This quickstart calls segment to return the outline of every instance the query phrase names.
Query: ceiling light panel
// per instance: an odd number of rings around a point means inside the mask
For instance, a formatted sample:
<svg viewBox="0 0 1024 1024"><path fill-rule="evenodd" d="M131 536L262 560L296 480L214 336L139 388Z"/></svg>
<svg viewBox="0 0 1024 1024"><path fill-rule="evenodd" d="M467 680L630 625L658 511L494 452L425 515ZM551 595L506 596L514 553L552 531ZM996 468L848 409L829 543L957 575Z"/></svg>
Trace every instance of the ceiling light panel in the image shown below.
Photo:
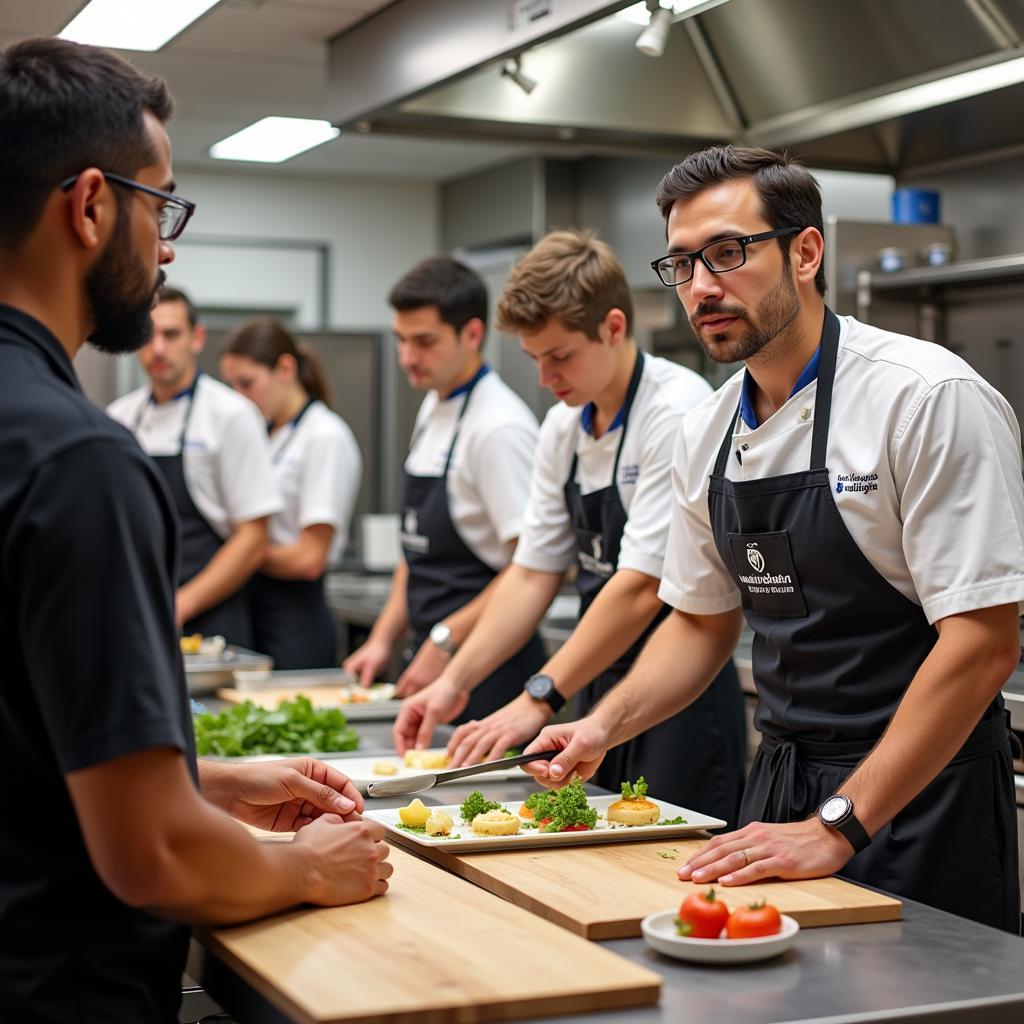
<svg viewBox="0 0 1024 1024"><path fill-rule="evenodd" d="M197 19L217 4L219 0L111 0L91 0L59 34L62 39L111 48L152 52L160 49Z"/></svg>
<svg viewBox="0 0 1024 1024"><path fill-rule="evenodd" d="M217 159L272 163L282 162L303 152L338 137L340 130L327 121L273 116L269 116L214 144L210 149L210 155Z"/></svg>

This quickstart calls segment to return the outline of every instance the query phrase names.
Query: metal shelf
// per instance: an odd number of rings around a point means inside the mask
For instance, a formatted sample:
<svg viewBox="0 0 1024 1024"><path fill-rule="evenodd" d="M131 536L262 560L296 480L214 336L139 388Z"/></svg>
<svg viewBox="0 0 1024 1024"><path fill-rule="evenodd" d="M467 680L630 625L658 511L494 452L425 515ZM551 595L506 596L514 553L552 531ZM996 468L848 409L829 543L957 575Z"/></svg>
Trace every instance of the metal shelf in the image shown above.
<svg viewBox="0 0 1024 1024"><path fill-rule="evenodd" d="M925 296L935 289L945 289L1006 282L1017 280L1024 282L1024 253L1005 256L959 261L940 266L917 267L887 273L865 270L858 273L858 286L876 293L901 293L914 298Z"/></svg>

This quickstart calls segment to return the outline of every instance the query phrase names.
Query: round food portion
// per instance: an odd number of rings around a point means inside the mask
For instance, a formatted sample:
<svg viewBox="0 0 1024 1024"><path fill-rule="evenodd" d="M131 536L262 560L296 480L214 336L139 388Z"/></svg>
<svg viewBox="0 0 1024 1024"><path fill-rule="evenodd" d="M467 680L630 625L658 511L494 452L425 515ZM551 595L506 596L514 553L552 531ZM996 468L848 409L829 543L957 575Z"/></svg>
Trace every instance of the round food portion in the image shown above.
<svg viewBox="0 0 1024 1024"><path fill-rule="evenodd" d="M475 816L472 822L472 829L477 835L488 836L504 836L518 834L520 827L520 822L518 817L505 810L490 810Z"/></svg>
<svg viewBox="0 0 1024 1024"><path fill-rule="evenodd" d="M373 774L383 776L392 776L397 774L398 768L393 762L378 762L373 765Z"/></svg>
<svg viewBox="0 0 1024 1024"><path fill-rule="evenodd" d="M436 836L446 836L450 834L453 827L453 819L448 813L438 810L434 810L430 814L426 821L425 830L427 835Z"/></svg>
<svg viewBox="0 0 1024 1024"><path fill-rule="evenodd" d="M656 824L660 817L660 808L656 803L645 798L620 800L610 804L606 812L606 817L609 822L616 822L628 825L645 825Z"/></svg>
<svg viewBox="0 0 1024 1024"><path fill-rule="evenodd" d="M408 750L404 756L404 766L414 768L428 770L445 768L448 764L450 759L444 750Z"/></svg>

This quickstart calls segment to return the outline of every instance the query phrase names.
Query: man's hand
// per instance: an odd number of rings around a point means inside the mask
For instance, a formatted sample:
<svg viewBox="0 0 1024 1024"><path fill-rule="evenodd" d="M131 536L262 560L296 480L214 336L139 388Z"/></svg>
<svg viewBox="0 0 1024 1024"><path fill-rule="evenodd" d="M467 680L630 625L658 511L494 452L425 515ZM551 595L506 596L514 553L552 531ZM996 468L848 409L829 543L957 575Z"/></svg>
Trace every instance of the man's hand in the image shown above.
<svg viewBox="0 0 1024 1024"><path fill-rule="evenodd" d="M451 656L427 638L420 646L416 654L398 680L396 694L400 698L409 697L427 687L439 677L451 659Z"/></svg>
<svg viewBox="0 0 1024 1024"><path fill-rule="evenodd" d="M451 768L498 759L510 748L530 740L537 735L552 716L552 712L546 703L536 700L524 693L502 708L481 720L465 723L456 729L448 745Z"/></svg>
<svg viewBox="0 0 1024 1024"><path fill-rule="evenodd" d="M358 677L360 685L364 688L368 688L384 674L390 664L391 656L390 646L370 639L343 661L342 668L346 671Z"/></svg>
<svg viewBox="0 0 1024 1024"><path fill-rule="evenodd" d="M393 729L393 739L396 750L400 756L410 749L428 747L437 724L450 721L463 711L468 703L469 695L446 681L442 676L423 690L403 701Z"/></svg>
<svg viewBox="0 0 1024 1024"><path fill-rule="evenodd" d="M596 772L610 746L608 734L601 724L592 716L576 722L546 727L526 749L523 753L531 753L558 748L561 752L549 762L537 761L522 765L523 770L535 777L539 783L549 788L559 788L568 782L576 775L586 781Z"/></svg>
<svg viewBox="0 0 1024 1024"><path fill-rule="evenodd" d="M363 799L349 779L329 765L310 757L295 759L237 765L231 779L232 786L225 802L225 809L234 817L248 824L271 831L284 832L300 830L322 815L329 814L346 821L355 818L363 809Z"/></svg>
<svg viewBox="0 0 1024 1024"><path fill-rule="evenodd" d="M390 850L383 841L385 830L379 823L364 819L347 822L333 813L322 816L298 834L293 842L296 852L309 856L307 876L309 886L308 901L319 905L336 906L361 902L386 893L393 867L386 859Z"/></svg>
<svg viewBox="0 0 1024 1024"><path fill-rule="evenodd" d="M815 818L804 821L778 824L754 822L736 831L716 836L709 841L702 851L677 870L679 878L701 884L713 882L729 886L763 881L767 878L800 879L829 876L840 870L853 857L853 849L845 838Z"/></svg>

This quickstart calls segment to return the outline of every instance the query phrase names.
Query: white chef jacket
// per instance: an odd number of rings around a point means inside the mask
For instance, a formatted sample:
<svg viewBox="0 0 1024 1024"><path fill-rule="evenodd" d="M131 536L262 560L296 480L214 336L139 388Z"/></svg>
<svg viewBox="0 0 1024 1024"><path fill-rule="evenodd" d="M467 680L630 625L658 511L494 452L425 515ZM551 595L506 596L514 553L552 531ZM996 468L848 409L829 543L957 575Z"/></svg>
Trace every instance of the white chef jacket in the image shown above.
<svg viewBox="0 0 1024 1024"><path fill-rule="evenodd" d="M875 569L904 596L921 607L929 622L975 609L1024 601L1024 489L1019 426L1008 402L959 357L941 346L880 330L842 316L826 458L834 502L855 543ZM740 606L740 595L715 546L708 509L708 479L740 397L745 370L740 372L682 422L674 458L672 523L659 596L674 608L697 614L715 614ZM770 419L753 428L738 417L726 471L730 480L754 480L809 469L817 378L800 388Z"/></svg>
<svg viewBox="0 0 1024 1024"><path fill-rule="evenodd" d="M183 467L188 492L201 515L222 539L228 539L237 524L278 513L283 507L271 467L266 429L255 404L204 372L198 377L183 450ZM150 388L142 387L112 402L106 412L133 431L143 449L152 456L176 455L189 403L188 392L161 403L152 401Z"/></svg>
<svg viewBox="0 0 1024 1024"><path fill-rule="evenodd" d="M459 426L447 481L448 510L459 537L481 561L498 572L510 562L512 543L521 533L538 428L536 418L527 404L491 369L476 383ZM417 414L411 449L405 461L405 470L414 476L441 477L466 395L464 389L458 389L442 402L433 390L426 395Z"/></svg>
<svg viewBox="0 0 1024 1024"><path fill-rule="evenodd" d="M656 578L661 574L668 535L671 504L670 472L676 434L683 415L713 393L709 384L695 372L664 359L645 355L641 378L629 415L616 484L627 518L616 568L634 570ZM515 564L534 571L563 572L576 562L577 541L563 492L575 453L578 457L577 482L583 495L609 486L622 430L621 424L595 439L588 428L593 414L589 405L581 410L561 403L551 408L543 421L531 482L525 524L514 558Z"/></svg>
<svg viewBox="0 0 1024 1024"><path fill-rule="evenodd" d="M270 452L276 484L284 503L284 508L270 519L268 533L271 544L289 544L294 542L305 527L321 524L331 525L335 530L329 551L329 562L336 563L344 551L362 477L362 457L353 432L344 421L321 402L317 401L308 407L297 424L290 422L275 430L270 437Z"/></svg>

